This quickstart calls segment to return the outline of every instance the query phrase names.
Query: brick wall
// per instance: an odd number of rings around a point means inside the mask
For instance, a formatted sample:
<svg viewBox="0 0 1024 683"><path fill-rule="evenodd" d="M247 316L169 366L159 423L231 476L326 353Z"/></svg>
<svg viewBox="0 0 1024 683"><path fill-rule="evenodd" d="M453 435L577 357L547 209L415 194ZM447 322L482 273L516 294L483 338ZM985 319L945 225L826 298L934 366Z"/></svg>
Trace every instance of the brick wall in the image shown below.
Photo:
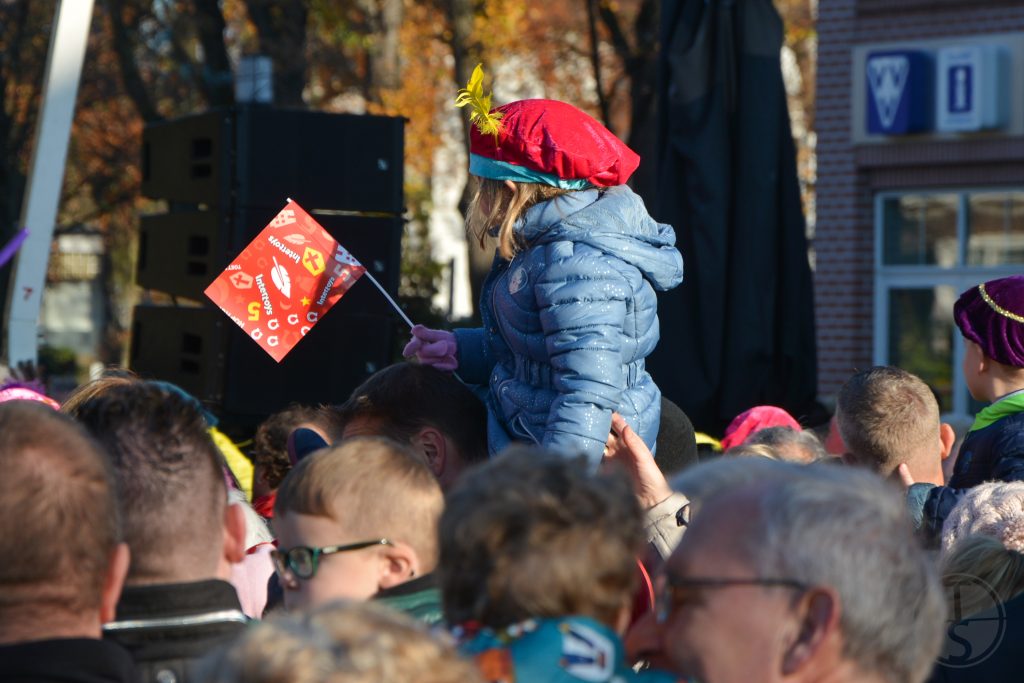
<svg viewBox="0 0 1024 683"><path fill-rule="evenodd" d="M816 303L820 397L829 401L852 372L873 364L873 302L874 253L873 192L897 187L938 187L951 185L1024 184L1024 138L980 146L959 141L922 143L898 149L851 145L850 137L852 48L860 44L1024 31L1024 4L1018 2L974 0L953 3L941 0L820 0L818 22L819 36L816 117L817 139L817 204L815 295Z"/></svg>

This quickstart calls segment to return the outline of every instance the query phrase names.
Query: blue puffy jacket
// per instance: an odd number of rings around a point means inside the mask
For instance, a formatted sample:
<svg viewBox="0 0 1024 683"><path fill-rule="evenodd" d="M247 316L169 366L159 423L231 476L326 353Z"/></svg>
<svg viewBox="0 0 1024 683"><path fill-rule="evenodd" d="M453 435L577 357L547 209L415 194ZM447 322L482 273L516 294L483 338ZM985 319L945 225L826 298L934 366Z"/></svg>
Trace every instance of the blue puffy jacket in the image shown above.
<svg viewBox="0 0 1024 683"><path fill-rule="evenodd" d="M512 441L530 441L568 453L586 455L595 466L599 462L609 432L612 411L618 411L653 449L660 418L660 393L643 362L660 340L655 289L667 290L682 282L683 264L671 226L657 223L649 216L641 199L625 186L611 188L573 192L529 208L516 227L525 246L510 262L497 257L480 295L483 328L456 330L460 375L466 382L488 386L489 445L492 455Z"/></svg>

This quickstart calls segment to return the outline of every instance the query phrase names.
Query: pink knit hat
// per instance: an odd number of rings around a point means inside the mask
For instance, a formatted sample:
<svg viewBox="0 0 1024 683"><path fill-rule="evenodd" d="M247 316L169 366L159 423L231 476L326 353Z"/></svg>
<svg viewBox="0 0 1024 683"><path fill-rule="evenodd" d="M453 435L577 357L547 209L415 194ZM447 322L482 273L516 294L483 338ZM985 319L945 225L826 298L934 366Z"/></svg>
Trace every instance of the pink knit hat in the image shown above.
<svg viewBox="0 0 1024 683"><path fill-rule="evenodd" d="M797 431L802 431L801 425L783 408L767 405L754 407L736 416L725 430L725 435L721 442L722 451L741 444L752 434L765 428L782 426L789 427Z"/></svg>
<svg viewBox="0 0 1024 683"><path fill-rule="evenodd" d="M1024 553L1024 481L1008 482L986 482L970 489L951 511L943 526L941 538L941 553L946 556L958 542L971 535L981 534L995 538L1010 550Z"/></svg>

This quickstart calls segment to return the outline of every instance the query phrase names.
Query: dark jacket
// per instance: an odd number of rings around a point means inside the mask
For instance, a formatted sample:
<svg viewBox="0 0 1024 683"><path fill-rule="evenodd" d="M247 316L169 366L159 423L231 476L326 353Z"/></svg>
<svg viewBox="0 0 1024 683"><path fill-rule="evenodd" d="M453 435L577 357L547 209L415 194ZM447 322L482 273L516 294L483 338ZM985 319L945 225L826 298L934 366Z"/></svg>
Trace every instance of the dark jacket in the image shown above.
<svg viewBox="0 0 1024 683"><path fill-rule="evenodd" d="M1006 416L981 429L969 432L962 445L948 486L933 487L924 500L923 517L923 529L927 538L934 540L940 536L943 524L948 515L969 489L987 481L1024 481L1024 412Z"/></svg>
<svg viewBox="0 0 1024 683"><path fill-rule="evenodd" d="M80 638L32 641L0 646L0 683L130 683L133 679L133 667L132 660L128 653L116 644L97 639Z"/></svg>
<svg viewBox="0 0 1024 683"><path fill-rule="evenodd" d="M659 339L656 290L672 289L683 280L683 264L671 226L657 223L648 214L642 200L625 185L608 189L576 191L528 208L514 230L525 246L509 263L498 258L480 293L483 328L456 330L460 377L468 383L488 385L489 449L493 455L513 440L531 442L572 454L586 454L596 468L608 437L613 410L619 412L652 449L655 445L661 409L661 394L644 365Z"/></svg>
<svg viewBox="0 0 1024 683"><path fill-rule="evenodd" d="M129 651L136 665L136 680L140 683L187 683L196 680L195 665L198 660L216 648L229 644L245 629L248 620L242 611L235 589L231 584L217 579L197 582L143 586L126 586L117 607L115 621L104 626L104 638L117 643Z"/></svg>
<svg viewBox="0 0 1024 683"><path fill-rule="evenodd" d="M928 683L1015 683L1021 680L1021 653L1024 648L1024 595L1019 595L1007 602L1000 604L993 600L993 607L980 613L954 621L950 624L944 649Z"/></svg>

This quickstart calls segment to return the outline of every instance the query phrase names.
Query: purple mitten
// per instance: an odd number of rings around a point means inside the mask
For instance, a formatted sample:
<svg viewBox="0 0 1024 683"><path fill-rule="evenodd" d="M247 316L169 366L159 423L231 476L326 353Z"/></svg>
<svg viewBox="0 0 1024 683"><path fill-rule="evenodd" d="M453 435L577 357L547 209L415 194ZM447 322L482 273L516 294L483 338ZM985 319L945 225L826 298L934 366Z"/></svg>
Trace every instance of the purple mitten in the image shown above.
<svg viewBox="0 0 1024 683"><path fill-rule="evenodd" d="M416 325L411 329L412 339L404 348L403 353L406 358L415 356L421 364L429 365L444 371L453 371L459 366L456 357L456 342L454 334L448 331L431 329L420 325Z"/></svg>

